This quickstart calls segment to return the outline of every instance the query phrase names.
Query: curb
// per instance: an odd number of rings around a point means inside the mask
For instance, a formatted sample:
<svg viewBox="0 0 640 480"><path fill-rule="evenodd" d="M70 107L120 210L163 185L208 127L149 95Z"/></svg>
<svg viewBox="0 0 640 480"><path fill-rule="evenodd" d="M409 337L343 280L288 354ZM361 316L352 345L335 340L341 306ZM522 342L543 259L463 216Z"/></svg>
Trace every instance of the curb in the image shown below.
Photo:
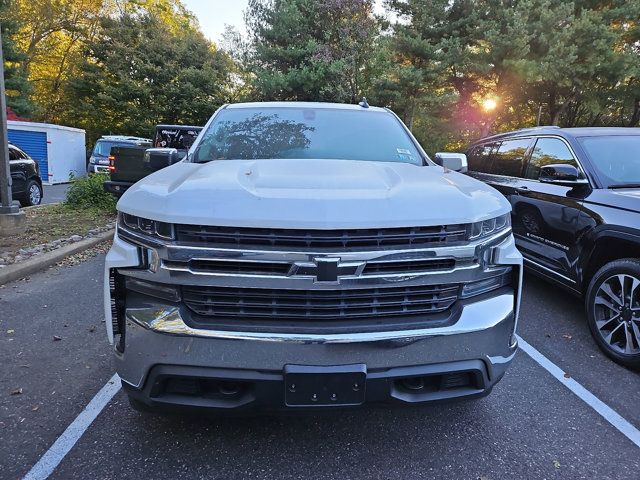
<svg viewBox="0 0 640 480"><path fill-rule="evenodd" d="M0 285L2 285L25 277L42 270L59 262L65 258L88 249L98 244L111 239L114 234L114 230L110 230L91 238L85 239L80 241L46 253L17 264L10 265L0 270Z"/></svg>

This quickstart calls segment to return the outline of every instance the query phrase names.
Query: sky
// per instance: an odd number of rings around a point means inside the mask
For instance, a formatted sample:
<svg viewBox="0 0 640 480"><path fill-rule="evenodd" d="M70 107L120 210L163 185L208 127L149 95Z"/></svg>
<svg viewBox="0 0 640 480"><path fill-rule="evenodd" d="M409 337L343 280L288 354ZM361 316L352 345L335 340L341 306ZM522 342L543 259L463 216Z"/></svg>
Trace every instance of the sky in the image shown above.
<svg viewBox="0 0 640 480"><path fill-rule="evenodd" d="M206 37L215 42L219 43L225 30L225 24L231 25L244 34L244 22L243 13L247 6L248 0L182 0L183 4L192 12L197 16L202 31ZM376 13L382 12L382 0L376 0Z"/></svg>
<svg viewBox="0 0 640 480"><path fill-rule="evenodd" d="M235 27L240 31L244 33L244 25L243 12L246 8L248 0L182 0L182 3L192 12L196 15L205 36L216 43L220 41L224 32L226 23Z"/></svg>

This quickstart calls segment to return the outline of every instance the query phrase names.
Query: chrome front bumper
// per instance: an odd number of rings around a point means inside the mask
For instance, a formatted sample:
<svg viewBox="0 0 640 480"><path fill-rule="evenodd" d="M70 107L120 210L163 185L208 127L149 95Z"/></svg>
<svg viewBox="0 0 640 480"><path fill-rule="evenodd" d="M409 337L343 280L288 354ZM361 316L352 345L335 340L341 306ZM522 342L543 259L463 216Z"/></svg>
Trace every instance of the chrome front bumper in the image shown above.
<svg viewBox="0 0 640 480"><path fill-rule="evenodd" d="M126 309L126 346L123 352L115 350L116 369L128 391L147 404L150 384L156 381L158 369L202 369L204 375L237 375L243 378L253 371L258 378L265 373L281 390L285 366L290 364L321 366L360 364L367 366L367 378L384 380L375 401L391 397L392 385L384 378L401 375L408 370L451 372L471 362L484 379L480 388L459 392L457 396L476 396L488 393L505 372L517 349L515 336L521 292L522 258L515 246L512 234L486 240L488 245L477 244L407 252L378 252L377 257L394 258L410 255L454 257L460 267L453 271L387 278L345 278L339 288L355 288L380 283L409 285L472 281L486 273L481 264L486 261L495 266L512 266L519 276L513 286L463 300L454 323L437 327L382 331L313 334L256 332L193 328L183 316L190 313L160 300L155 304ZM128 276L161 283L226 285L230 282L267 288L277 283L279 288L291 288L292 281L303 288L336 288L336 286L314 285L312 278L253 278L219 275L204 275L166 268L165 260L181 259L183 255L211 258L231 253L212 249L190 249L150 243L134 245L117 234L105 264L105 316L109 341L113 343L109 287L109 271L114 268ZM145 249L150 268L143 270L135 270ZM253 251L252 256L260 255L271 258L281 253ZM341 255L346 261L359 254ZM478 262L479 251L484 260Z"/></svg>
<svg viewBox="0 0 640 480"><path fill-rule="evenodd" d="M489 378L495 378L503 373L516 351L517 343L513 335L515 324L514 293L504 293L500 295L466 305L456 323L448 327L360 334L317 335L265 334L190 329L182 320L177 309L167 309L162 316L157 317L158 309L137 309L127 311L126 346L124 353L116 353L116 369L122 380L131 386L141 388L150 369L158 364L281 372L286 364L318 365L319 366L364 363L370 371L398 367L419 366L467 360L481 360L485 363Z"/></svg>

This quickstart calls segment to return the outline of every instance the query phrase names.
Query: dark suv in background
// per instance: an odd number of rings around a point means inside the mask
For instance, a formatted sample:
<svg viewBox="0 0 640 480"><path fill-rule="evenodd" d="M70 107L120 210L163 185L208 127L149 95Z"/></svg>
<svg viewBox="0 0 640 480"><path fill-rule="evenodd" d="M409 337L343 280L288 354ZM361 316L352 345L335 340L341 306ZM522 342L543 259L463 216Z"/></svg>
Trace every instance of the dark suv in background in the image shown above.
<svg viewBox="0 0 640 480"><path fill-rule="evenodd" d="M619 363L640 368L640 128L576 128L538 127L493 136L477 142L468 149L469 174L499 190L511 202L513 231L518 246L530 270L584 297L588 323L593 337L604 352Z"/></svg>
<svg viewBox="0 0 640 480"><path fill-rule="evenodd" d="M43 190L38 163L22 150L13 144L9 143L8 147L9 151L9 157L10 171L12 179L12 196L14 200L18 200L22 207L37 205L41 203L43 196Z"/></svg>

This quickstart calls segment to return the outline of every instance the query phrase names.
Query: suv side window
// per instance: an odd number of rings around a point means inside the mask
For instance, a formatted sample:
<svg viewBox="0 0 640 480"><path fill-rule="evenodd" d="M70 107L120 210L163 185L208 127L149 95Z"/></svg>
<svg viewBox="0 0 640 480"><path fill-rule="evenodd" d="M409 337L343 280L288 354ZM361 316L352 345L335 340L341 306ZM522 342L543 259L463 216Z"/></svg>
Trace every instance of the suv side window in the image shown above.
<svg viewBox="0 0 640 480"><path fill-rule="evenodd" d="M475 146L469 155L469 170L472 171L482 173L490 173L491 171L493 160L493 155L499 143L494 142Z"/></svg>
<svg viewBox="0 0 640 480"><path fill-rule="evenodd" d="M571 151L563 141L557 138L552 138L545 137L538 138L527 166L525 177L529 179L538 180L541 168L546 165L557 164L569 164L575 166L581 173L581 170Z"/></svg>
<svg viewBox="0 0 640 480"><path fill-rule="evenodd" d="M499 175L514 177L521 177L527 151L531 141L530 137L522 139L504 140L495 155L492 173Z"/></svg>
<svg viewBox="0 0 640 480"><path fill-rule="evenodd" d="M9 160L17 160L21 158L16 149L11 146L9 146Z"/></svg>

